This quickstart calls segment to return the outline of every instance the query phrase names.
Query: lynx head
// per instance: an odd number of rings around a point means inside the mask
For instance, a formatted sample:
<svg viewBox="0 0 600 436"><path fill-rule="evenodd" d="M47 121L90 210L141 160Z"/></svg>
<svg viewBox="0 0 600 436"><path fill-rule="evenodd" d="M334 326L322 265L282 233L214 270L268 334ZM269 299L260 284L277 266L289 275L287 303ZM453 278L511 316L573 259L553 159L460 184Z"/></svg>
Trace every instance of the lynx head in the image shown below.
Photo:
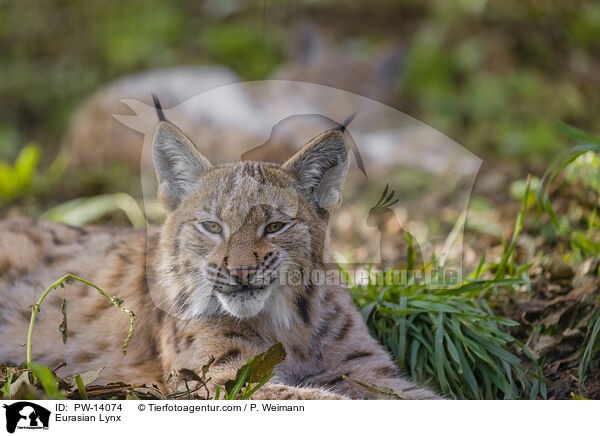
<svg viewBox="0 0 600 436"><path fill-rule="evenodd" d="M226 314L238 318L265 317L280 325L289 326L294 319L306 318L306 301L313 289L300 279L322 262L329 212L340 203L342 186L348 163L348 153L342 128L326 131L309 142L300 151L281 166L265 162L246 161L213 166L178 128L168 122L159 122L153 141L153 155L159 186L159 198L169 212L162 229L159 250L160 261L159 276L168 292L169 312L182 317L195 318Z"/></svg>

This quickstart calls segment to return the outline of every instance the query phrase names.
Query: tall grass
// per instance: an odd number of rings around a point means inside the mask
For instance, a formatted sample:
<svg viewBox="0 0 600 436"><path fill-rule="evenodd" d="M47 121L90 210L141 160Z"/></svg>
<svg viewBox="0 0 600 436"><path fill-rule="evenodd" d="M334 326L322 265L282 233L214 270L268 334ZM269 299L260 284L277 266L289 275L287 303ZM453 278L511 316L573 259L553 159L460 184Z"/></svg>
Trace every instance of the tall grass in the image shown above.
<svg viewBox="0 0 600 436"><path fill-rule="evenodd" d="M525 346L507 332L507 328L519 325L515 321L496 316L485 298L480 298L494 288L508 288L525 282L519 277L524 268L514 265L514 251L526 212L529 187L528 182L521 211L516 220L515 228L510 242L506 245L498 264L484 264L484 258L471 278L458 285L448 282L437 285L434 289L425 284L410 283L406 285L381 286L370 280L366 286L351 286L351 292L374 337L381 341L396 357L398 365L415 380L437 386L443 394L451 398L468 399L497 399L546 398L547 385L539 367ZM495 269L494 277L486 280L478 277L484 269ZM530 365L525 365L515 350L528 358ZM391 277L397 271L389 271L385 283L392 283Z"/></svg>
<svg viewBox="0 0 600 436"><path fill-rule="evenodd" d="M600 196L600 167L597 156L600 151L600 139L572 126L560 122L556 128L566 136L576 142L576 146L557 158L556 160L546 172L539 187L537 195L539 212L546 212L552 225L560 236L568 240L573 248L581 253L583 257L591 257L600 258L600 244L597 238L599 232L597 207L593 208L586 221L588 228L581 229L558 217L552 205L550 195L552 184L563 171L574 168L576 174L583 185L596 192L596 196ZM578 374L580 395L584 395L587 374L594 364L594 358L600 350L600 304L596 303L596 308L588 324L586 335L579 357ZM591 174L586 174L576 165L583 155L594 155Z"/></svg>
<svg viewBox="0 0 600 436"><path fill-rule="evenodd" d="M552 205L550 194L552 183L566 168L575 163L577 159L588 153L600 153L600 140L580 130L565 124L559 124L559 130L571 138L579 142L577 145L562 155L549 167L541 181L537 194L539 213L544 212L548 215L550 222L561 236L569 240L575 249L579 250L584 256L600 257L600 244L590 236L589 230L597 232L598 228L595 224L597 213L595 208L588 220L590 229L581 230L559 219ZM600 183L598 183L598 171L595 175L597 194L600 194Z"/></svg>
<svg viewBox="0 0 600 436"><path fill-rule="evenodd" d="M596 354L600 352L600 306L596 308L596 309L590 321L584 344L579 357L578 377L579 379L579 389L581 396L585 391L585 382L587 374L595 362L594 357Z"/></svg>

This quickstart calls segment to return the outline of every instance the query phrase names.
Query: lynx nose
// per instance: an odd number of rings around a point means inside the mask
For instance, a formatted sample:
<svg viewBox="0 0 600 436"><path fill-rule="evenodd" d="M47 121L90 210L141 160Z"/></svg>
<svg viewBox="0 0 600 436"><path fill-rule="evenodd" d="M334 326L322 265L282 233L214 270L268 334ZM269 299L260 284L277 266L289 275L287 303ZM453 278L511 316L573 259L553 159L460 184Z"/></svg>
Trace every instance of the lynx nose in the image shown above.
<svg viewBox="0 0 600 436"><path fill-rule="evenodd" d="M234 277L237 282L241 284L246 284L252 276L257 270L255 267L247 266L242 266L240 267L233 267L229 268L229 272L232 277Z"/></svg>

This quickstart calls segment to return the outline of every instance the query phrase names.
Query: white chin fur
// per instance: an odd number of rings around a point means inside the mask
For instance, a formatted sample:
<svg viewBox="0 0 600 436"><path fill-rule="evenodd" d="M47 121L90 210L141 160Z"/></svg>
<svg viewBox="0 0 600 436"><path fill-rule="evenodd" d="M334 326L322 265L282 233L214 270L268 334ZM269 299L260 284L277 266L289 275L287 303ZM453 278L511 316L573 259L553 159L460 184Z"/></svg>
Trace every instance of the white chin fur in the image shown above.
<svg viewBox="0 0 600 436"><path fill-rule="evenodd" d="M266 302L271 294L272 290L270 287L257 293L253 296L248 296L238 295L240 296L218 294L218 299L225 311L238 318L242 319L246 319L254 317L260 313L264 308Z"/></svg>

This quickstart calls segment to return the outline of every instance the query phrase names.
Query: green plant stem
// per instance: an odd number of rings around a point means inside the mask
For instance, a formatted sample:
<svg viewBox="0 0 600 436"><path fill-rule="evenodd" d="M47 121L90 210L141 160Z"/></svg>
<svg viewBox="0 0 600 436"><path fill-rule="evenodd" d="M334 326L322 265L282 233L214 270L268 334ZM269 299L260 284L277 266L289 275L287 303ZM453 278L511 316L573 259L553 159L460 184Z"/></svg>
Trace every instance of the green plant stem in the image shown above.
<svg viewBox="0 0 600 436"><path fill-rule="evenodd" d="M74 379L79 393L82 400L87 400L89 399L82 380L80 375L76 373L74 376Z"/></svg>
<svg viewBox="0 0 600 436"><path fill-rule="evenodd" d="M252 365L253 359L249 359L247 364L244 367L243 371L241 375L234 386L231 392L227 393L226 399L236 399L236 398L242 387L246 381L250 372Z"/></svg>
<svg viewBox="0 0 600 436"><path fill-rule="evenodd" d="M252 395L259 389L275 376L275 373L272 373L271 375L257 384L256 386L252 387L249 385L248 389L244 391L242 398L243 400L248 399Z"/></svg>
<svg viewBox="0 0 600 436"><path fill-rule="evenodd" d="M60 286L64 286L64 284L70 280L75 280L85 284L94 288L101 294L112 302L120 310L129 315L130 319L130 327L122 349L123 354L126 354L128 344L132 336L134 329L135 316L133 312L123 307L122 306L123 301L115 297L108 294L92 283L84 279L71 274L67 274L60 278L46 289L42 294L36 304L32 306L32 312L29 327L26 348L26 358L27 366L30 367L31 362L32 344L35 321L40 308L40 306L50 292Z"/></svg>

